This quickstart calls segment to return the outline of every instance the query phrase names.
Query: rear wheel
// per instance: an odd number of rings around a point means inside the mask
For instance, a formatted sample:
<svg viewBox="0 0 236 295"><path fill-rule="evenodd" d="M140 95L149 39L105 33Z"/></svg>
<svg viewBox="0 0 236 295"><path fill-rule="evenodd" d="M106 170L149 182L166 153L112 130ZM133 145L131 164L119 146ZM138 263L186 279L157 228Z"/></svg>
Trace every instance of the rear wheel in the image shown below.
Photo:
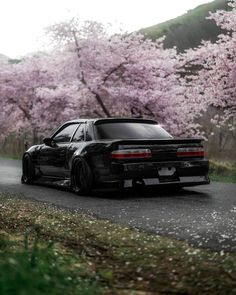
<svg viewBox="0 0 236 295"><path fill-rule="evenodd" d="M33 183L35 178L35 174L34 165L29 155L25 155L23 159L22 166L22 175L21 182L25 184L31 184Z"/></svg>
<svg viewBox="0 0 236 295"><path fill-rule="evenodd" d="M76 193L80 195L87 195L91 192L93 183L93 179L92 172L89 166L86 161L82 159L77 159L73 165L71 178L72 190Z"/></svg>

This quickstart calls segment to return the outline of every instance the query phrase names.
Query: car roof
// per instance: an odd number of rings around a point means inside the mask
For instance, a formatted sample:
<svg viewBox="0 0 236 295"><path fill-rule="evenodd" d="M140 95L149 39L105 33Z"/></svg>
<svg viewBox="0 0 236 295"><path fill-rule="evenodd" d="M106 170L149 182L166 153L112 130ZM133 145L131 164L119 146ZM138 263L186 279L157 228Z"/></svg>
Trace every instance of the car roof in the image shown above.
<svg viewBox="0 0 236 295"><path fill-rule="evenodd" d="M108 123L122 123L126 122L143 123L154 124L158 124L157 121L151 119L133 118L121 118L118 117L114 118L80 118L65 122L65 124L72 123L90 122L92 122L96 125Z"/></svg>

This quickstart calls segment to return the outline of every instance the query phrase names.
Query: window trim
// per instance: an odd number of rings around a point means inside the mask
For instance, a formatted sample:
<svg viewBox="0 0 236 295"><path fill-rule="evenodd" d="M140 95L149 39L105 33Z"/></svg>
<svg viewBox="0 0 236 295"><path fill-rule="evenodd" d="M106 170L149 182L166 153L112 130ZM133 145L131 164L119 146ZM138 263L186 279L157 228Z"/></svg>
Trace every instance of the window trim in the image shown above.
<svg viewBox="0 0 236 295"><path fill-rule="evenodd" d="M70 142L76 143L81 142L85 142L86 141L85 138L85 124L86 126L85 122L80 122L78 126L73 134L71 138L71 141ZM73 140L75 135L77 131L83 123L84 127L83 125L83 132L84 130L83 135L83 140L79 141L75 141Z"/></svg>
<svg viewBox="0 0 236 295"><path fill-rule="evenodd" d="M80 125L80 122L76 122L74 123L69 123L65 124L60 127L59 128L59 129L55 131L53 135L51 137L52 140L54 140L55 136L67 127L73 125L78 125L75 129L75 130L72 134L72 136L71 136L69 141L63 142L55 142L58 144L63 144L70 143L72 138L73 138L74 135Z"/></svg>

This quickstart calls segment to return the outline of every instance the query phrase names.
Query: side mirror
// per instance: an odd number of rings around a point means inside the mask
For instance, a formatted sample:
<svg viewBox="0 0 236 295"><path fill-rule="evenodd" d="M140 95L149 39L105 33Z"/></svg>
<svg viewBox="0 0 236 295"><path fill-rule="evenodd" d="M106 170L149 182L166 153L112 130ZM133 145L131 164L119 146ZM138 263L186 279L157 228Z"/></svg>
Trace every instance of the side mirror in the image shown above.
<svg viewBox="0 0 236 295"><path fill-rule="evenodd" d="M56 147L57 146L55 141L51 138L44 138L43 141L44 144L51 147Z"/></svg>

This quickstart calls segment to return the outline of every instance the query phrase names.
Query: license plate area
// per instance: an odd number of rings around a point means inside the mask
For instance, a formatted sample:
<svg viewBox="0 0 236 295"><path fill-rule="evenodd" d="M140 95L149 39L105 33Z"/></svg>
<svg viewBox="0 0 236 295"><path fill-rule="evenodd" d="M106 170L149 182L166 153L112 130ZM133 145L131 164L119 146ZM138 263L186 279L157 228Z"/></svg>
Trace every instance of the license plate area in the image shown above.
<svg viewBox="0 0 236 295"><path fill-rule="evenodd" d="M175 167L159 167L157 171L158 171L158 177L160 182L168 182L179 181L179 177L177 176L176 169Z"/></svg>
<svg viewBox="0 0 236 295"><path fill-rule="evenodd" d="M159 176L170 176L174 175L175 171L176 173L176 168L174 167L160 167L159 166L158 171Z"/></svg>

